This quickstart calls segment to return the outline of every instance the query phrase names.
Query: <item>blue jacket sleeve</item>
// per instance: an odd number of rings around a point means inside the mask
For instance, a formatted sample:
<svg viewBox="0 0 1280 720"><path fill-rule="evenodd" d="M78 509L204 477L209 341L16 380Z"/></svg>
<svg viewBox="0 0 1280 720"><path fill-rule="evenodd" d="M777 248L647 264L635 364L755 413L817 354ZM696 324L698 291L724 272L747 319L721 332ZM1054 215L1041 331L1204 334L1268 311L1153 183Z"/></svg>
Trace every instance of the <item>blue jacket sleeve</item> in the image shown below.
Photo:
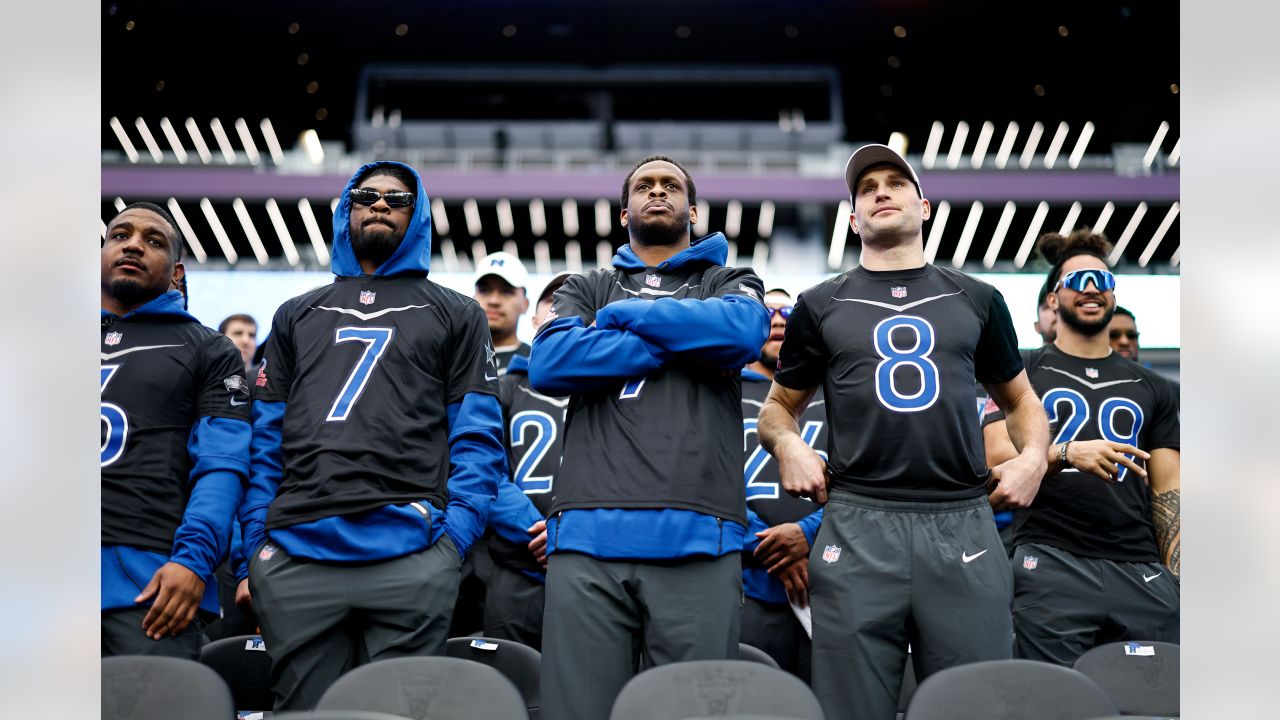
<svg viewBox="0 0 1280 720"><path fill-rule="evenodd" d="M210 577L216 567L225 557L229 547L236 510L241 501L245 480L248 476L250 428L243 420L206 416L197 421L189 436L188 452L194 463L190 475L191 491L181 523L175 533L171 561L181 564L203 579Z"/></svg>
<svg viewBox="0 0 1280 720"><path fill-rule="evenodd" d="M607 330L614 329L626 330L669 352L708 361L720 369L737 369L757 359L769 331L769 318L764 306L754 299L737 295L703 299L683 299L663 298L653 301L634 299L613 303L599 310L596 317L597 327Z"/></svg>
<svg viewBox="0 0 1280 720"><path fill-rule="evenodd" d="M756 537L756 533L766 530L769 526L758 514L751 509L750 503L748 503L746 511L748 522L747 530L743 539L743 548L744 552L753 553L761 541L761 538Z"/></svg>
<svg viewBox="0 0 1280 720"><path fill-rule="evenodd" d="M450 460L449 499L445 512L444 531L453 541L463 558L483 533L491 505L498 494L498 486L508 475L506 456L502 443L502 411L497 396L472 392L465 395L461 402L448 405Z"/></svg>
<svg viewBox="0 0 1280 720"><path fill-rule="evenodd" d="M662 367L670 354L633 333L623 330L586 327L579 317L563 317L543 327L535 338L529 361L529 378L531 386L540 393L556 396L563 396L605 388L625 379L643 377Z"/></svg>
<svg viewBox="0 0 1280 720"><path fill-rule="evenodd" d="M499 536L512 542L523 544L530 542L533 538L526 530L544 518L528 497L512 482L500 482L496 500L491 507L489 517L489 524Z"/></svg>
<svg viewBox="0 0 1280 720"><path fill-rule="evenodd" d="M813 547L823 516L824 511L821 507L798 521L798 524L802 530L811 549Z"/></svg>
<svg viewBox="0 0 1280 720"><path fill-rule="evenodd" d="M282 428L286 402L255 401L252 408L253 424L251 450L251 463L249 485L239 511L245 559L266 540L265 523L269 506L276 496L282 476ZM242 562L236 569L238 580L247 577L247 565Z"/></svg>

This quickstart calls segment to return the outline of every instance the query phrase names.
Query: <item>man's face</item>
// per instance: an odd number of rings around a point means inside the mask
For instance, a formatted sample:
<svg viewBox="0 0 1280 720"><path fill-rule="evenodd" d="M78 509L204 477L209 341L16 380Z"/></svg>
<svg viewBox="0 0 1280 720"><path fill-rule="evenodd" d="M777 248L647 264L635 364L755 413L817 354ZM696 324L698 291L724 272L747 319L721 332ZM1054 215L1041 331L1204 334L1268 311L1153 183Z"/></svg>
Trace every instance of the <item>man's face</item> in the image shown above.
<svg viewBox="0 0 1280 720"><path fill-rule="evenodd" d="M228 322L224 334L232 340L241 353L247 367L251 361L256 349L256 336L257 328L255 324L240 320Z"/></svg>
<svg viewBox="0 0 1280 720"><path fill-rule="evenodd" d="M1047 298L1063 323L1085 336L1092 337L1106 329L1113 315L1116 301L1113 290L1102 292L1091 282L1080 292L1061 287L1061 277L1073 271L1089 269L1106 270L1106 264L1099 258L1089 255L1077 255L1067 260L1063 267L1058 286Z"/></svg>
<svg viewBox="0 0 1280 720"><path fill-rule="evenodd" d="M855 185L853 212L850 219L852 230L865 242L883 238L914 238L921 233L923 222L930 217L931 209L929 202L921 198L914 183L902 170L890 165L879 165L863 173Z"/></svg>
<svg viewBox="0 0 1280 720"><path fill-rule="evenodd" d="M414 212L414 206L389 207L385 200L381 198L370 207L352 201L350 216L350 232L354 251L358 259L372 261L380 265L388 259L399 246L406 232ZM414 192L397 178L387 175L373 175L358 183L357 188L375 190L381 193L396 191L405 192Z"/></svg>
<svg viewBox="0 0 1280 720"><path fill-rule="evenodd" d="M1128 359L1138 362L1139 354L1139 333L1137 329L1135 320L1127 315L1115 313L1108 326L1110 345L1115 352Z"/></svg>
<svg viewBox="0 0 1280 720"><path fill-rule="evenodd" d="M1056 337L1057 313L1049 304L1047 295L1045 301L1040 304L1038 308L1038 318L1034 325L1035 330L1041 337L1045 345L1052 343Z"/></svg>
<svg viewBox="0 0 1280 720"><path fill-rule="evenodd" d="M153 211L142 208L131 208L116 216L108 230L101 251L101 284L107 294L126 305L136 306L162 294L181 281L184 270L182 263L175 261L176 233L165 219Z"/></svg>
<svg viewBox="0 0 1280 720"><path fill-rule="evenodd" d="M793 304L789 297L779 294L772 294L766 296L764 305L771 311L770 326L770 333L760 352L760 362L767 367L773 368L777 365L788 319L783 316L783 309L789 314Z"/></svg>
<svg viewBox="0 0 1280 720"><path fill-rule="evenodd" d="M652 161L636 169L630 181L627 207L621 211L621 224L644 243L652 245L670 245L680 241L688 234L691 223L697 221L697 209L689 205L687 181L683 172L673 164L665 161Z"/></svg>
<svg viewBox="0 0 1280 720"><path fill-rule="evenodd" d="M528 310L529 302L523 289L514 287L503 279L495 275L486 275L476 282L474 297L485 313L493 338L503 338L514 334L519 317Z"/></svg>

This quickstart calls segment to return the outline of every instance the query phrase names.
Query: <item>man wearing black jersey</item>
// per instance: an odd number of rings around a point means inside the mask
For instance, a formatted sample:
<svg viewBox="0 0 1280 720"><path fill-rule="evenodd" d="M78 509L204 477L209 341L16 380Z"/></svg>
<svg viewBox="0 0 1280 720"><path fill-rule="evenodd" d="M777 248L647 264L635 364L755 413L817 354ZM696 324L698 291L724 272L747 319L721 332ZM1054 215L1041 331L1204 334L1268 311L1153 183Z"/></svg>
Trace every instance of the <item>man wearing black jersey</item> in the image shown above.
<svg viewBox="0 0 1280 720"><path fill-rule="evenodd" d="M902 157L884 145L866 145L854 153L845 170L852 201L851 227L863 240L862 265L802 293L789 320L778 373L759 419L761 442L777 460L784 489L826 504L822 525L810 556L809 574L813 627L813 686L829 718L893 719L909 642L918 678L957 664L1010 657L1012 641L1008 607L1012 586L991 508L1030 504L1043 472L1048 429L1045 415L1023 372L1009 313L998 290L964 274L925 263L922 226L931 211L915 173ZM985 384L995 401L1009 412L1011 433L1021 454L989 471L984 461L973 390L975 378ZM829 465L804 441L797 423L820 385L827 403Z"/></svg>
<svg viewBox="0 0 1280 720"><path fill-rule="evenodd" d="M363 166L343 190L334 220L333 283L287 301L276 313L255 397L252 479L241 514L252 597L270 655L277 710L311 708L337 677L355 665L384 658L443 653L463 559L482 531L499 479L505 472L494 356L482 311L473 300L429 281L430 202L415 171L400 163L382 161Z"/></svg>
<svg viewBox="0 0 1280 720"><path fill-rule="evenodd" d="M1047 451L1047 471L1034 503L1016 513L1013 567L1015 591L1013 614L1019 656L1068 666L1093 646L1122 639L1179 642L1180 504L1179 424L1176 398L1170 383L1152 371L1121 356L1110 348L1107 328L1115 308L1115 279L1105 263L1105 240L1082 229L1082 242L1069 247L1050 271L1051 301L1059 318L1055 343L1027 354L1026 367L1053 424L1054 441ZM993 464L1013 454L1003 413L995 412L985 417L986 454Z"/></svg>
<svg viewBox="0 0 1280 720"><path fill-rule="evenodd" d="M623 183L620 220L630 239L614 256L613 267L570 277L555 294L551 313L535 338L528 375L533 389L549 396L569 395L563 452L547 523L548 557L541 682L545 716L566 720L595 720L606 717L618 692L637 670L641 653L651 666L686 660L736 658L741 590L740 554L747 525L741 467L740 368L757 357L767 333L767 314L761 302L762 284L748 268L726 268L727 242L721 233L691 241L691 222L696 220L696 189L688 173L672 159L653 155L634 166Z"/></svg>
<svg viewBox="0 0 1280 720"><path fill-rule="evenodd" d="M249 471L249 395L240 354L229 339L204 326L183 310L183 295L170 287L183 277L182 236L167 211L149 203L133 203L111 221L101 249L101 412L102 430L101 463L101 629L102 655L153 654L197 659L202 628L196 617L217 618L218 598L214 570L227 554L232 522Z"/></svg>
<svg viewBox="0 0 1280 720"><path fill-rule="evenodd" d="M777 465L758 442L757 417L769 391L776 369L787 322L794 307L790 295L783 289L771 289L763 299L770 316L770 335L761 349L760 359L748 365L742 373L742 403L746 460L744 475L749 523L743 558L744 604L742 614L741 642L765 650L782 668L808 681L810 674L811 641L791 606L805 608L808 604L808 556L823 515L822 509L811 501L781 492ZM802 417L802 438L822 456L826 455L825 406L820 389Z"/></svg>

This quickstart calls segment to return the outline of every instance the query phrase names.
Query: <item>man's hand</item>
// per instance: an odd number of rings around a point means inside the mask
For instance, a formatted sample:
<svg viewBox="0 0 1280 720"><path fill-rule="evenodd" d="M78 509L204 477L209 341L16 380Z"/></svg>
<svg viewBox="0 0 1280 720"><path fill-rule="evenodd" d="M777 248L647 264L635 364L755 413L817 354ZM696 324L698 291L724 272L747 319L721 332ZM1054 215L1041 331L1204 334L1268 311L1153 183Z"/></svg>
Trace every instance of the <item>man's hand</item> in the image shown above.
<svg viewBox="0 0 1280 720"><path fill-rule="evenodd" d="M808 573L808 561L807 557L783 566L776 572L770 571L784 585L789 601L801 608L807 607L809 582Z"/></svg>
<svg viewBox="0 0 1280 720"><path fill-rule="evenodd" d="M526 530L535 538L527 545L545 571L547 567L547 529L545 520L541 520Z"/></svg>
<svg viewBox="0 0 1280 720"><path fill-rule="evenodd" d="M1121 465L1136 473L1145 480L1148 472L1134 459L1150 460L1150 454L1128 444L1099 439L1087 441L1072 441L1067 448L1067 462L1072 468L1096 475L1108 482L1115 482ZM1136 458L1127 457L1131 455Z"/></svg>
<svg viewBox="0 0 1280 720"><path fill-rule="evenodd" d="M797 435L793 435L784 452L779 454L778 459L780 476L783 488L793 496L806 497L821 505L827 502L827 463Z"/></svg>
<svg viewBox="0 0 1280 720"><path fill-rule="evenodd" d="M154 598L154 602L142 623L142 628L148 637L158 640L168 635L176 635L185 630L194 618L205 589L205 583L189 569L178 563L168 562L156 571L148 584L135 599L134 603L144 603Z"/></svg>
<svg viewBox="0 0 1280 720"><path fill-rule="evenodd" d="M1022 454L991 469L991 477L988 484L989 501L993 508L998 510L1029 507L1036 496L1047 467L1047 462L1040 452Z"/></svg>
<svg viewBox="0 0 1280 720"><path fill-rule="evenodd" d="M240 608L242 612L249 613L253 611L251 594L249 588L249 580L246 578L238 582L236 589L234 601L236 606Z"/></svg>
<svg viewBox="0 0 1280 720"><path fill-rule="evenodd" d="M795 523L783 523L755 534L761 541L753 554L771 574L788 563L803 560L807 562L810 546L800 526Z"/></svg>

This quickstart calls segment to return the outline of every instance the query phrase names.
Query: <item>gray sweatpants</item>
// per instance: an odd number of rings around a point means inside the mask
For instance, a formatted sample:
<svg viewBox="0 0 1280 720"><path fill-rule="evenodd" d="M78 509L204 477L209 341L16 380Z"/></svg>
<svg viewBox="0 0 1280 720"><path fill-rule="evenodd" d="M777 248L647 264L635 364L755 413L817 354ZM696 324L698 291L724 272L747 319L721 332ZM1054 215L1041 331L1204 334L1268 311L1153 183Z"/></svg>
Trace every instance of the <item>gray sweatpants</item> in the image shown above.
<svg viewBox="0 0 1280 720"><path fill-rule="evenodd" d="M149 655L198 660L205 623L199 615L180 633L157 640L147 637L142 630L142 621L150 610L150 606L137 607L103 612L101 618L101 653L103 657L119 655Z"/></svg>
<svg viewBox="0 0 1280 720"><path fill-rule="evenodd" d="M741 601L741 562L737 552L711 559L703 557L667 562L635 562L602 560L578 553L560 552L550 555L545 600L541 678L543 717L559 720L605 720L621 687L637 673L642 651L648 667L691 660L736 659Z"/></svg>
<svg viewBox="0 0 1280 720"><path fill-rule="evenodd" d="M313 710L323 693L344 671L374 660L411 656L443 655L458 587L461 558L447 534L432 546L417 553L385 561L356 565L341 565L294 559L272 542L273 553L264 560L259 549L249 558L250 586L267 650L273 662L272 679L276 710Z"/></svg>
<svg viewBox="0 0 1280 720"><path fill-rule="evenodd" d="M897 502L837 491L831 494L809 561L813 628L813 687L827 717L845 720L894 720L910 642L917 677L921 682L936 671L966 663L1012 657L1010 605L1012 585L1007 558L985 497L949 502Z"/></svg>

